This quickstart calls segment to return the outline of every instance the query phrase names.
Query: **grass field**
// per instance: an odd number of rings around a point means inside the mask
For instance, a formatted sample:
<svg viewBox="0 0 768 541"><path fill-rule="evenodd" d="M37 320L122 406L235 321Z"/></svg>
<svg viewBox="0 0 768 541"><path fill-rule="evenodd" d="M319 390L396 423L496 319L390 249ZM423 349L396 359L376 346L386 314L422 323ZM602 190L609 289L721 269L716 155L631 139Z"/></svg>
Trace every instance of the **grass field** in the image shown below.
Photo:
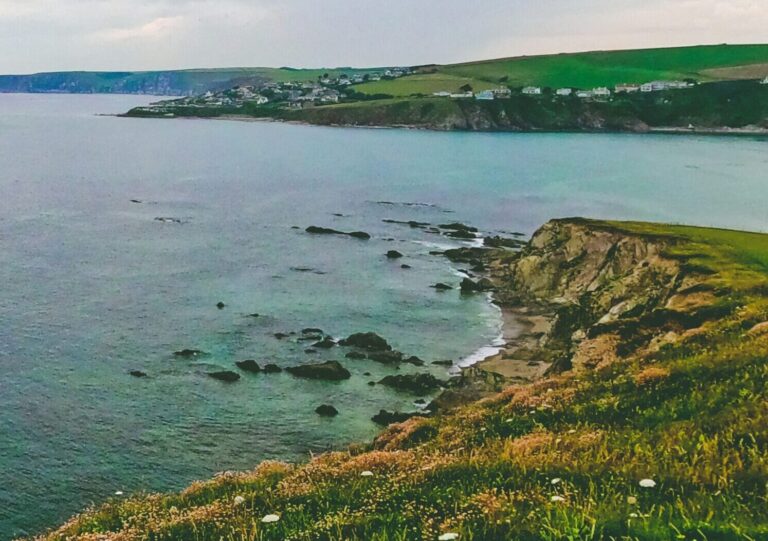
<svg viewBox="0 0 768 541"><path fill-rule="evenodd" d="M536 85L555 88L560 87L592 88L599 86L613 86L621 82L640 83L661 79L665 80L692 78L703 82L728 79L740 79L752 75L756 78L768 77L768 45L715 45L658 49L594 52L499 59L436 67L437 73L427 77L423 75L412 76L389 82L385 87L377 86L377 91L399 96L452 89L440 87L441 77L447 86L455 80L461 80L477 88L498 85L500 81L512 86ZM374 93L368 89L373 83L356 86L360 92Z"/></svg>
<svg viewBox="0 0 768 541"><path fill-rule="evenodd" d="M441 91L458 92L462 86L469 84L474 92L499 87L499 84L470 77L460 76L447 73L434 73L432 74L417 74L399 79L378 81L354 86L355 90L371 95L378 94L386 94L396 97L405 97L415 94L430 94Z"/></svg>
<svg viewBox="0 0 768 541"><path fill-rule="evenodd" d="M667 255L705 277L696 291L712 294L719 311L678 338L648 355L629 356L586 373L554 375L531 385L512 386L499 395L432 418L414 419L389 428L374 445L323 455L302 466L268 462L247 473L231 474L195 484L181 494L143 495L114 500L84 513L44 539L50 541L431 541L442 539L465 541L519 540L524 541L755 541L768 539L768 332L755 332L756 324L768 321L768 236L727 230L639 223L578 221L592 227L670 241Z"/></svg>

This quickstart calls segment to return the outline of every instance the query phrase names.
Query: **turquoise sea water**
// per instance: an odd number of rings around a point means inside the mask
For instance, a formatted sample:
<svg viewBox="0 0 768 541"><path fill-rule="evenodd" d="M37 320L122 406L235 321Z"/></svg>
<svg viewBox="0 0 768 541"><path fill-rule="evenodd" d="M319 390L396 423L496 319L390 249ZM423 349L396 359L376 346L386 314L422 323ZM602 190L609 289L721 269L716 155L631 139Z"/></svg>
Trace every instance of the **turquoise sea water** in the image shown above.
<svg viewBox="0 0 768 541"><path fill-rule="evenodd" d="M436 293L429 285L439 282L459 283L455 267L428 252L457 243L381 220L464 221L491 233L518 231L528 234L549 218L568 215L668 221L758 230L768 229L768 147L764 139L662 136L546 134L536 135L441 133L323 128L266 123L124 119L94 114L121 112L150 99L120 96L0 95L0 539L38 531L117 491L171 490L225 469L246 469L266 458L298 460L313 452L372 437L378 428L368 419L380 409L411 409L413 398L366 384L395 370L371 362L343 360L340 351L306 355L304 343L276 340L272 334L319 326L336 337L370 329L384 335L396 348L429 361L467 358L498 335L498 312L485 298ZM248 358L288 365L340 358L354 376L342 383L308 382L287 375L249 376L230 386L206 377L204 372ZM370 232L371 241L305 234L308 224ZM173 358L172 351L196 347L210 354L196 361ZM319 418L313 411L321 403L333 403L342 413L334 419ZM407 256L395 264L383 255L394 248ZM151 377L137 380L126 374L131 369L145 370ZM183 223L162 223L155 217L172 217Z"/></svg>

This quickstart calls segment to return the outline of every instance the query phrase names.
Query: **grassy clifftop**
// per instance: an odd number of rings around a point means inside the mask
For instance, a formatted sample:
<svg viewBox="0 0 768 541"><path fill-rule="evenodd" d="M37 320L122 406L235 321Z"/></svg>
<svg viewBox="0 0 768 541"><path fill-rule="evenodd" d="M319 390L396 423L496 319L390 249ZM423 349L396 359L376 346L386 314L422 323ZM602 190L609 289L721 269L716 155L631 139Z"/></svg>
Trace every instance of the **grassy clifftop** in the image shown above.
<svg viewBox="0 0 768 541"><path fill-rule="evenodd" d="M496 251L487 256L500 300L521 303L550 315L551 327L541 331L539 346L556 360L549 375L531 385L512 385L496 396L428 418L417 418L390 427L371 444L317 457L307 464L264 463L251 472L224 474L211 481L196 483L181 494L132 496L93 508L40 540L376 540L619 539L665 540L768 539L768 407L768 322L768 236L731 231L637 223L600 222L572 219L549 222L519 255Z"/></svg>
<svg viewBox="0 0 768 541"><path fill-rule="evenodd" d="M358 87L361 92L376 94L382 93L397 96L408 96L415 93L428 94L438 90L457 91L463 84L469 84L478 90L502 83L513 86L536 85L555 88L562 87L591 88L602 86L612 87L617 84L627 82L642 83L654 80L670 80L692 78L702 82L739 79L756 79L768 76L768 45L708 45L704 46L591 52L507 58L424 68L424 74L391 81L372 82Z"/></svg>

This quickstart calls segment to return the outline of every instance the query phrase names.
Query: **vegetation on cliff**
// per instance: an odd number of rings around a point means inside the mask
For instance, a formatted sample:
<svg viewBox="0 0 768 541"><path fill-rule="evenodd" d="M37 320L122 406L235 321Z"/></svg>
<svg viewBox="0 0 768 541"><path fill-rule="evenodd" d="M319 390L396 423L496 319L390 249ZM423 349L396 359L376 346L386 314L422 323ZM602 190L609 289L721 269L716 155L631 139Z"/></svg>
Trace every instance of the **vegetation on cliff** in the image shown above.
<svg viewBox="0 0 768 541"><path fill-rule="evenodd" d="M41 539L48 541L79 540L369 540L557 540L638 539L643 540L768 539L768 385L768 236L732 231L636 223L614 223L569 219L547 223L518 256L499 251L489 264L501 301L536 306L551 315L551 327L540 335L540 348L554 359L549 375L531 385L513 385L495 396L427 418L415 418L388 428L372 444L318 456L306 464L263 463L250 473L225 473L210 481L196 483L180 494L122 496L86 512Z"/></svg>

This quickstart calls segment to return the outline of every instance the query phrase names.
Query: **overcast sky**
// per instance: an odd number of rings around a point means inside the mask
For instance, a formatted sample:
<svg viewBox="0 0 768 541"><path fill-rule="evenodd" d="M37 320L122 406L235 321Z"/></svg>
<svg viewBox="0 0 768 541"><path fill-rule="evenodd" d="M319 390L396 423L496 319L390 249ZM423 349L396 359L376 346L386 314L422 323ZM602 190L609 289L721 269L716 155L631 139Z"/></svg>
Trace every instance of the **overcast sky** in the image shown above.
<svg viewBox="0 0 768 541"><path fill-rule="evenodd" d="M768 0L107 0L0 0L0 73L24 73L60 70L125 70L239 66L277 66L316 67L400 65L465 61L485 58L570 51L714 43L768 43Z"/></svg>

